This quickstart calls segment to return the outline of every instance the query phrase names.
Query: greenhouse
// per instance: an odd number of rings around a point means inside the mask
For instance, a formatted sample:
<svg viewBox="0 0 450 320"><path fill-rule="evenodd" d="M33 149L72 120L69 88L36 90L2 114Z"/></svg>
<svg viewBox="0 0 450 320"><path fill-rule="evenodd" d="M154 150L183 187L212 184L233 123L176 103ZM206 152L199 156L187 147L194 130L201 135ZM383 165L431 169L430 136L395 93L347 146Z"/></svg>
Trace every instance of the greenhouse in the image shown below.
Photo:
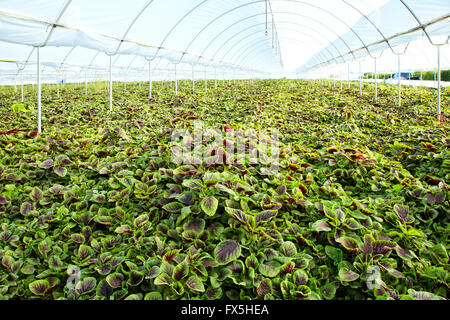
<svg viewBox="0 0 450 320"><path fill-rule="evenodd" d="M449 287L450 137L450 1L444 0L95 0L0 0L0 300L443 300L447 300Z"/></svg>

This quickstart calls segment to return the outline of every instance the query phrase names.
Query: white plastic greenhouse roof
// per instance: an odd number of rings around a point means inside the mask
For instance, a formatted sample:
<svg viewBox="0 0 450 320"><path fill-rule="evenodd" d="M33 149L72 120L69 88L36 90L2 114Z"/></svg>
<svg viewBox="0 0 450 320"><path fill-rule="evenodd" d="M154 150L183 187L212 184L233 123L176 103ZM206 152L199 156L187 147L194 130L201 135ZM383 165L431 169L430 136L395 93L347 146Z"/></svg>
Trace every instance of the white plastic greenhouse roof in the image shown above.
<svg viewBox="0 0 450 320"><path fill-rule="evenodd" d="M68 72L103 72L108 69L111 54L115 74L140 74L151 61L152 67L164 74L165 70L177 69L188 74L195 68L196 72L213 72L220 77L229 77L236 73L262 75L279 75L289 71L301 73L346 62L378 57L387 50L390 54L402 53L408 43L425 43L429 46L448 43L450 32L450 0L444 0L113 0L0 0L0 79L13 78L20 72L36 62L36 47L40 48L41 61L47 71ZM434 67L435 58L427 53L425 58L415 58L410 67L418 70ZM444 45L442 55L443 67L450 67L448 56L448 45Z"/></svg>

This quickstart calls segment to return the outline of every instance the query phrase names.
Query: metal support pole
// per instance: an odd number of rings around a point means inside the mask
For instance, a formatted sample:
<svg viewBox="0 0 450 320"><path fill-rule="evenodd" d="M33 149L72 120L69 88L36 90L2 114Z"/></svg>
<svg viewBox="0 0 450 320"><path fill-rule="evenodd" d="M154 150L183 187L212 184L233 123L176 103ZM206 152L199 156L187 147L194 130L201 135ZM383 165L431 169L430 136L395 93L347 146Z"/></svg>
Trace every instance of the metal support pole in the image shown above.
<svg viewBox="0 0 450 320"><path fill-rule="evenodd" d="M205 68L204 74L205 84L205 93L207 90L207 76L206 72L207 74L206 65Z"/></svg>
<svg viewBox="0 0 450 320"><path fill-rule="evenodd" d="M361 61L359 61L359 76L360 92L360 96L362 96L362 81L361 66Z"/></svg>
<svg viewBox="0 0 450 320"><path fill-rule="evenodd" d="M347 72L348 70L348 89L350 89L350 64L347 65L348 69Z"/></svg>
<svg viewBox="0 0 450 320"><path fill-rule="evenodd" d="M149 99L153 98L152 97L152 80L151 65L151 61L149 61Z"/></svg>
<svg viewBox="0 0 450 320"><path fill-rule="evenodd" d="M178 89L177 73L177 65L175 64L174 72L175 80L175 95L177 95Z"/></svg>
<svg viewBox="0 0 450 320"><path fill-rule="evenodd" d="M40 53L40 49L41 48L37 47L37 104L38 112L37 116L38 120L38 131L39 135L42 131L41 114L41 82Z"/></svg>
<svg viewBox="0 0 450 320"><path fill-rule="evenodd" d="M340 88L342 91L343 87L342 74L342 65L340 65L340 70L339 68L340 72Z"/></svg>
<svg viewBox="0 0 450 320"><path fill-rule="evenodd" d="M217 68L213 69L215 70L214 76L215 80L215 89L217 89Z"/></svg>
<svg viewBox="0 0 450 320"><path fill-rule="evenodd" d="M88 90L87 75L87 71L85 71L85 95L87 98Z"/></svg>
<svg viewBox="0 0 450 320"><path fill-rule="evenodd" d="M378 60L374 59L374 73L375 75L374 74L375 81L374 79L375 83L375 100L376 102L378 98L377 87L377 61Z"/></svg>
<svg viewBox="0 0 450 320"><path fill-rule="evenodd" d="M24 90L23 75L23 71L21 71L21 101L23 104L24 100Z"/></svg>
<svg viewBox="0 0 450 320"><path fill-rule="evenodd" d="M400 55L398 55L398 105L400 108L401 104L401 66L400 64L401 60Z"/></svg>
<svg viewBox="0 0 450 320"><path fill-rule="evenodd" d="M57 85L56 83L57 91L57 97L60 98L59 82L59 78L57 74Z"/></svg>
<svg viewBox="0 0 450 320"><path fill-rule="evenodd" d="M192 90L194 93L195 89L195 80L194 69L194 65L192 65Z"/></svg>
<svg viewBox="0 0 450 320"><path fill-rule="evenodd" d="M112 71L112 55L110 55L109 72L109 97L110 111L112 111L113 92L113 88Z"/></svg>
<svg viewBox="0 0 450 320"><path fill-rule="evenodd" d="M437 88L438 95L437 114L437 118L439 122L441 119L441 57L440 46L437 46L438 52L438 64L437 79L438 83Z"/></svg>

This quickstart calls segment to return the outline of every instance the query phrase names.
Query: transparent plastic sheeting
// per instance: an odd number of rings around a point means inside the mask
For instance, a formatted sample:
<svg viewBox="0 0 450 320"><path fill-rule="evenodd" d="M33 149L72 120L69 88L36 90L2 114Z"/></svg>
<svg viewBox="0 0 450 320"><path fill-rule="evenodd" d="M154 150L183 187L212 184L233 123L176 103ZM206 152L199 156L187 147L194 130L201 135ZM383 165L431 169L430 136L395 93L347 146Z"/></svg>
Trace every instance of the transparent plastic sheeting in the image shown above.
<svg viewBox="0 0 450 320"><path fill-rule="evenodd" d="M423 42L448 40L450 32L450 0L181 0L13 0L0 0L0 83L16 81L19 77L28 82L36 71L36 47L40 47L43 81L58 80L69 75L78 81L107 77L110 55L112 55L114 77L127 81L148 79L149 60L156 79L173 79L176 67L179 78L191 78L194 66L194 77L201 80L205 75L209 78L277 77L292 74L301 77L312 70L328 68L343 63L381 55L379 62L379 71L391 69L387 57L384 69L382 60L387 51L401 50L401 46L425 38ZM417 57L410 67L417 70L435 67L435 50L430 50L425 58ZM442 67L448 66L446 47L442 47ZM409 46L406 55L412 50Z"/></svg>
<svg viewBox="0 0 450 320"><path fill-rule="evenodd" d="M370 73L375 73L375 63L377 74L392 74L398 72L398 56L393 53L390 49L385 49L377 54L376 60L369 55L354 61L344 61L333 64L328 64L302 72L302 76L309 79L326 78L341 78L344 80L358 80L361 72L361 74ZM430 44L426 38L414 41L403 47L403 53L400 57L400 64L401 72L432 71L437 71L438 61L437 47ZM446 70L450 69L450 44L445 44L440 50L441 70ZM296 78L297 74L293 73L287 77Z"/></svg>

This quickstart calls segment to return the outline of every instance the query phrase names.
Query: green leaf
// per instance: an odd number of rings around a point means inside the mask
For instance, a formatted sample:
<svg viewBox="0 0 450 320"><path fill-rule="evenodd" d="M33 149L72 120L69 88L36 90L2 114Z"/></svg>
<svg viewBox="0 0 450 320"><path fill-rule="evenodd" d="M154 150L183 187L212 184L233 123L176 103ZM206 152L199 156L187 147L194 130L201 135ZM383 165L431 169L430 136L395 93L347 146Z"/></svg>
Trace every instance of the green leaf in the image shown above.
<svg viewBox="0 0 450 320"><path fill-rule="evenodd" d="M217 245L214 251L214 255L217 261L221 264L226 264L236 259L240 256L241 252L241 248L240 244L233 240L227 240L223 241Z"/></svg>
<svg viewBox="0 0 450 320"><path fill-rule="evenodd" d="M204 212L209 216L213 216L217 210L218 206L218 201L214 196L210 196L202 199L201 203L201 207Z"/></svg>
<svg viewBox="0 0 450 320"><path fill-rule="evenodd" d="M129 284L132 286L138 286L144 279L144 273L140 272L136 270L132 270L129 275L129 278L127 282Z"/></svg>
<svg viewBox="0 0 450 320"><path fill-rule="evenodd" d="M282 243L280 249L283 254L288 257L291 257L296 255L297 253L297 248L295 244L293 242L289 241L286 241Z"/></svg>
<svg viewBox="0 0 450 320"><path fill-rule="evenodd" d="M122 286L122 281L124 280L124 276L120 273L116 273L109 274L106 278L107 283L113 288L121 288Z"/></svg>
<svg viewBox="0 0 450 320"><path fill-rule="evenodd" d="M143 214L134 219L134 227L138 229L143 227L149 220L149 216L147 214Z"/></svg>
<svg viewBox="0 0 450 320"><path fill-rule="evenodd" d="M188 278L186 282L186 286L192 291L195 293L200 293L205 291L204 285L203 284L200 278L196 276L192 276Z"/></svg>
<svg viewBox="0 0 450 320"><path fill-rule="evenodd" d="M189 272L189 267L186 261L183 261L174 268L172 276L174 280L179 281L183 279L184 277L188 276Z"/></svg>
<svg viewBox="0 0 450 320"><path fill-rule="evenodd" d="M311 225L311 229L318 232L324 231L325 232L331 231L331 229L329 225L326 220L318 220Z"/></svg>
<svg viewBox="0 0 450 320"><path fill-rule="evenodd" d="M77 283L75 287L75 291L80 295L85 295L91 293L96 287L96 279L92 277L88 277L81 280L81 281Z"/></svg>
<svg viewBox="0 0 450 320"><path fill-rule="evenodd" d="M144 297L144 300L162 300L162 296L160 292L151 292L147 293Z"/></svg>
<svg viewBox="0 0 450 320"><path fill-rule="evenodd" d="M158 277L155 278L154 283L156 285L169 285L171 281L169 275L165 273L161 273Z"/></svg>
<svg viewBox="0 0 450 320"><path fill-rule="evenodd" d="M34 187L31 192L30 194L30 198L34 201L36 202L41 200L43 198L43 194L41 190L37 187Z"/></svg>
<svg viewBox="0 0 450 320"><path fill-rule="evenodd" d="M194 179L185 179L182 183L182 185L188 188L196 190L200 189L203 185L201 181L202 180Z"/></svg>
<svg viewBox="0 0 450 320"><path fill-rule="evenodd" d="M343 257L343 253L341 249L337 248L327 245L325 248L325 253L333 260L335 264L337 264L342 261Z"/></svg>
<svg viewBox="0 0 450 320"><path fill-rule="evenodd" d="M332 300L335 296L336 291L336 287L329 283L326 283L320 290L320 291L323 297L328 300Z"/></svg>
<svg viewBox="0 0 450 320"><path fill-rule="evenodd" d="M103 280L101 280L97 287L96 294L97 296L109 298L113 292L113 289L104 278Z"/></svg>
<svg viewBox="0 0 450 320"><path fill-rule="evenodd" d="M51 159L50 159L43 161L39 166L39 167L44 169L48 169L54 166L54 161Z"/></svg>
<svg viewBox="0 0 450 320"><path fill-rule="evenodd" d="M37 280L30 283L29 286L30 291L35 295L37 295L42 296L46 294L46 291L51 287L46 279L40 279L42 280Z"/></svg>
<svg viewBox="0 0 450 320"><path fill-rule="evenodd" d="M256 292L258 296L263 298L264 297L268 294L272 294L272 283L271 279L263 279L258 286L256 290Z"/></svg>
<svg viewBox="0 0 450 320"><path fill-rule="evenodd" d="M55 166L54 171L59 177L64 177L66 176L68 172L66 168L64 167L56 167Z"/></svg>
<svg viewBox="0 0 450 320"><path fill-rule="evenodd" d="M272 261L265 262L259 265L258 269L261 274L266 277L273 278L277 276L280 273L281 269L281 264L274 260L270 260Z"/></svg>
<svg viewBox="0 0 450 320"><path fill-rule="evenodd" d="M338 275L340 280L346 282L350 282L354 281L359 278L359 275L356 273L348 269L344 268L343 268L339 270L339 274Z"/></svg>
<svg viewBox="0 0 450 320"><path fill-rule="evenodd" d="M171 213L175 213L180 211L184 206L184 205L179 202L172 202L163 206L162 208L167 211Z"/></svg>

